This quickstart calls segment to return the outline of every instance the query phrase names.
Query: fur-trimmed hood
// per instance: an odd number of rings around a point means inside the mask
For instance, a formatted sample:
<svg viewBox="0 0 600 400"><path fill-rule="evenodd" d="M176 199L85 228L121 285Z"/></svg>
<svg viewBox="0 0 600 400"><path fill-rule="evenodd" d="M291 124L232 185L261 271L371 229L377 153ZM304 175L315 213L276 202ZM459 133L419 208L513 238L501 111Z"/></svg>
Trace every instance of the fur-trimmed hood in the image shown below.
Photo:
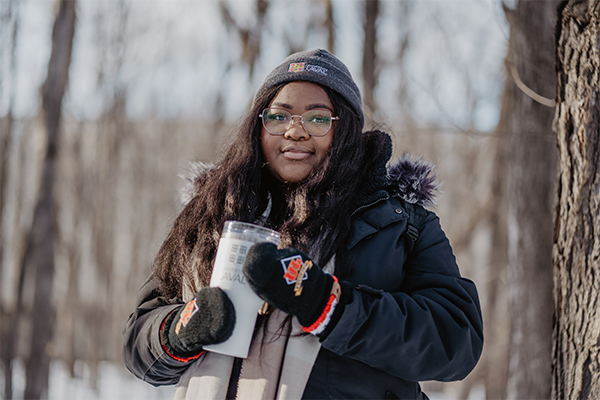
<svg viewBox="0 0 600 400"><path fill-rule="evenodd" d="M433 164L427 160L406 154L396 161L386 166L391 155L391 138L385 133L374 131L368 133L381 139L384 134L385 136L382 144L385 148L381 157L373 164L373 173L371 181L365 185L364 191L357 196L357 207L372 203L383 197L394 196L399 196L409 203L416 204L426 207L431 207L435 205L436 196L440 191L436 172ZM179 175L187 181L181 191L181 200L185 206L197 195L199 185L201 186L209 171L215 167L213 163L192 162L187 175Z"/></svg>
<svg viewBox="0 0 600 400"><path fill-rule="evenodd" d="M397 194L409 203L416 204L426 207L431 207L435 205L436 197L440 190L440 186L437 179L437 173L432 163L426 159L413 157L409 154L405 154L397 161L389 166L387 169L388 176L390 180L390 188L394 194Z"/></svg>
<svg viewBox="0 0 600 400"><path fill-rule="evenodd" d="M207 163L199 161L189 162L189 169L187 174L178 174L179 177L185 180L185 184L180 191L180 198L183 205L187 205L198 193L198 189L203 183L209 171L216 167L213 163Z"/></svg>
<svg viewBox="0 0 600 400"><path fill-rule="evenodd" d="M390 163L393 150L392 140L389 134L378 130L363 132L365 140L367 159L365 167L369 169L369 178L355 198L355 205L357 209L394 195L401 198L409 203L429 207L435 205L435 198L439 188L437 181L437 174L432 163L424 159L405 154L399 160Z"/></svg>

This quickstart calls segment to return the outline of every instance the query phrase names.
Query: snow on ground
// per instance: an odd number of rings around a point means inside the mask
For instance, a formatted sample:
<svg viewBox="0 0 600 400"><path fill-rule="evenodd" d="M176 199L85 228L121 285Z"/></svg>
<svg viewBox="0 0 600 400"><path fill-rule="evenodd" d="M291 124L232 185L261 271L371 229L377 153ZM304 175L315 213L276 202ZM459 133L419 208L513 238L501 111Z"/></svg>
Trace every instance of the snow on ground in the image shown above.
<svg viewBox="0 0 600 400"><path fill-rule="evenodd" d="M95 391L90 384L90 368L82 362L76 362L75 369L77 377L71 377L65 364L59 361L54 361L51 365L49 395L47 400L172 400L175 392L175 386L154 387L136 378L121 365L102 361L99 366L98 377L98 387ZM16 362L13 374L14 395L13 400L23 400L25 381L25 374L23 362ZM449 384L443 392L426 392L431 400L454 400L455 396L453 384ZM470 393L468 400L485 400L485 387L476 385ZM3 393L4 381L0 378L0 389Z"/></svg>
<svg viewBox="0 0 600 400"><path fill-rule="evenodd" d="M76 362L75 368L77 377L71 377L65 364L59 361L55 361L51 364L49 393L48 400L172 400L175 392L175 386L154 387L136 378L122 366L114 363L102 362L99 365L97 390L92 389L90 385L90 368L82 362ZM25 386L25 373L23 363L17 362L13 372L14 400L22 400ZM4 384L3 378L0 382L0 386L3 392Z"/></svg>

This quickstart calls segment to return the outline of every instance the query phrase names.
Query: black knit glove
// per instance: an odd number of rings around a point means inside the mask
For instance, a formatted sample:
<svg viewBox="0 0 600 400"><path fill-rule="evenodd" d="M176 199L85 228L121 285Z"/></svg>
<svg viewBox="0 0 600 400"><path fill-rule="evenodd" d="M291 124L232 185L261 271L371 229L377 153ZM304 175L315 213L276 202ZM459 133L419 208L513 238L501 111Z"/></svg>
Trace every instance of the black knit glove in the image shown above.
<svg viewBox="0 0 600 400"><path fill-rule="evenodd" d="M243 270L250 286L258 296L275 307L289 314L295 315L306 331L317 335L323 331L329 322L339 298L341 290L336 278L323 272L305 253L293 248L278 250L274 244L268 243L259 243L250 248Z"/></svg>
<svg viewBox="0 0 600 400"><path fill-rule="evenodd" d="M235 323L235 311L232 303L228 296L218 287L205 287L200 290L192 300L167 317L161 329L163 344L168 353L176 358L185 360L194 358L202 352L202 346L224 342L231 336Z"/></svg>

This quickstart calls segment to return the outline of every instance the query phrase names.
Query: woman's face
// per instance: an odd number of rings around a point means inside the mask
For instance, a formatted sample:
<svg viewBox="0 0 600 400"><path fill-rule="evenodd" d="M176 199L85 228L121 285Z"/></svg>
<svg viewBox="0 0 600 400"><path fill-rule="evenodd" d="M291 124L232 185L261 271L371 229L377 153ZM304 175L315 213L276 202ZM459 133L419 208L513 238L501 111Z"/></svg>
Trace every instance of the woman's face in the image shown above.
<svg viewBox="0 0 600 400"><path fill-rule="evenodd" d="M321 166L326 157L332 142L334 127L330 129L325 136L319 137L312 136L305 132L298 118L293 118L294 122L284 135L274 136L268 133L263 127L261 133L261 145L267 169L277 180L287 183L298 183L304 181L310 174ZM320 86L308 82L296 81L285 85L278 93L268 107L287 110L293 115L301 115L310 110L317 109L328 109L334 114L333 106L327 94Z"/></svg>

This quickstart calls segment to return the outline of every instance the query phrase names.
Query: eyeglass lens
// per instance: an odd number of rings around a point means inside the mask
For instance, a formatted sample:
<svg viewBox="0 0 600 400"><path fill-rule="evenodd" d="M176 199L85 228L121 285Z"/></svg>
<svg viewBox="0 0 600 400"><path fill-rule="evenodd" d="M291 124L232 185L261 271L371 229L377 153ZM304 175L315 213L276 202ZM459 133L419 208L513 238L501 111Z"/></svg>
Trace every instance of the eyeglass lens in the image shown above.
<svg viewBox="0 0 600 400"><path fill-rule="evenodd" d="M337 119L332 117L331 111L327 110L318 109L305 112L301 117L301 124L305 131L311 135L316 136L325 136L332 126L332 120ZM298 116L294 116L286 110L273 108L269 108L264 110L261 115L264 127L270 134L277 135L283 135L290 128L293 118Z"/></svg>

